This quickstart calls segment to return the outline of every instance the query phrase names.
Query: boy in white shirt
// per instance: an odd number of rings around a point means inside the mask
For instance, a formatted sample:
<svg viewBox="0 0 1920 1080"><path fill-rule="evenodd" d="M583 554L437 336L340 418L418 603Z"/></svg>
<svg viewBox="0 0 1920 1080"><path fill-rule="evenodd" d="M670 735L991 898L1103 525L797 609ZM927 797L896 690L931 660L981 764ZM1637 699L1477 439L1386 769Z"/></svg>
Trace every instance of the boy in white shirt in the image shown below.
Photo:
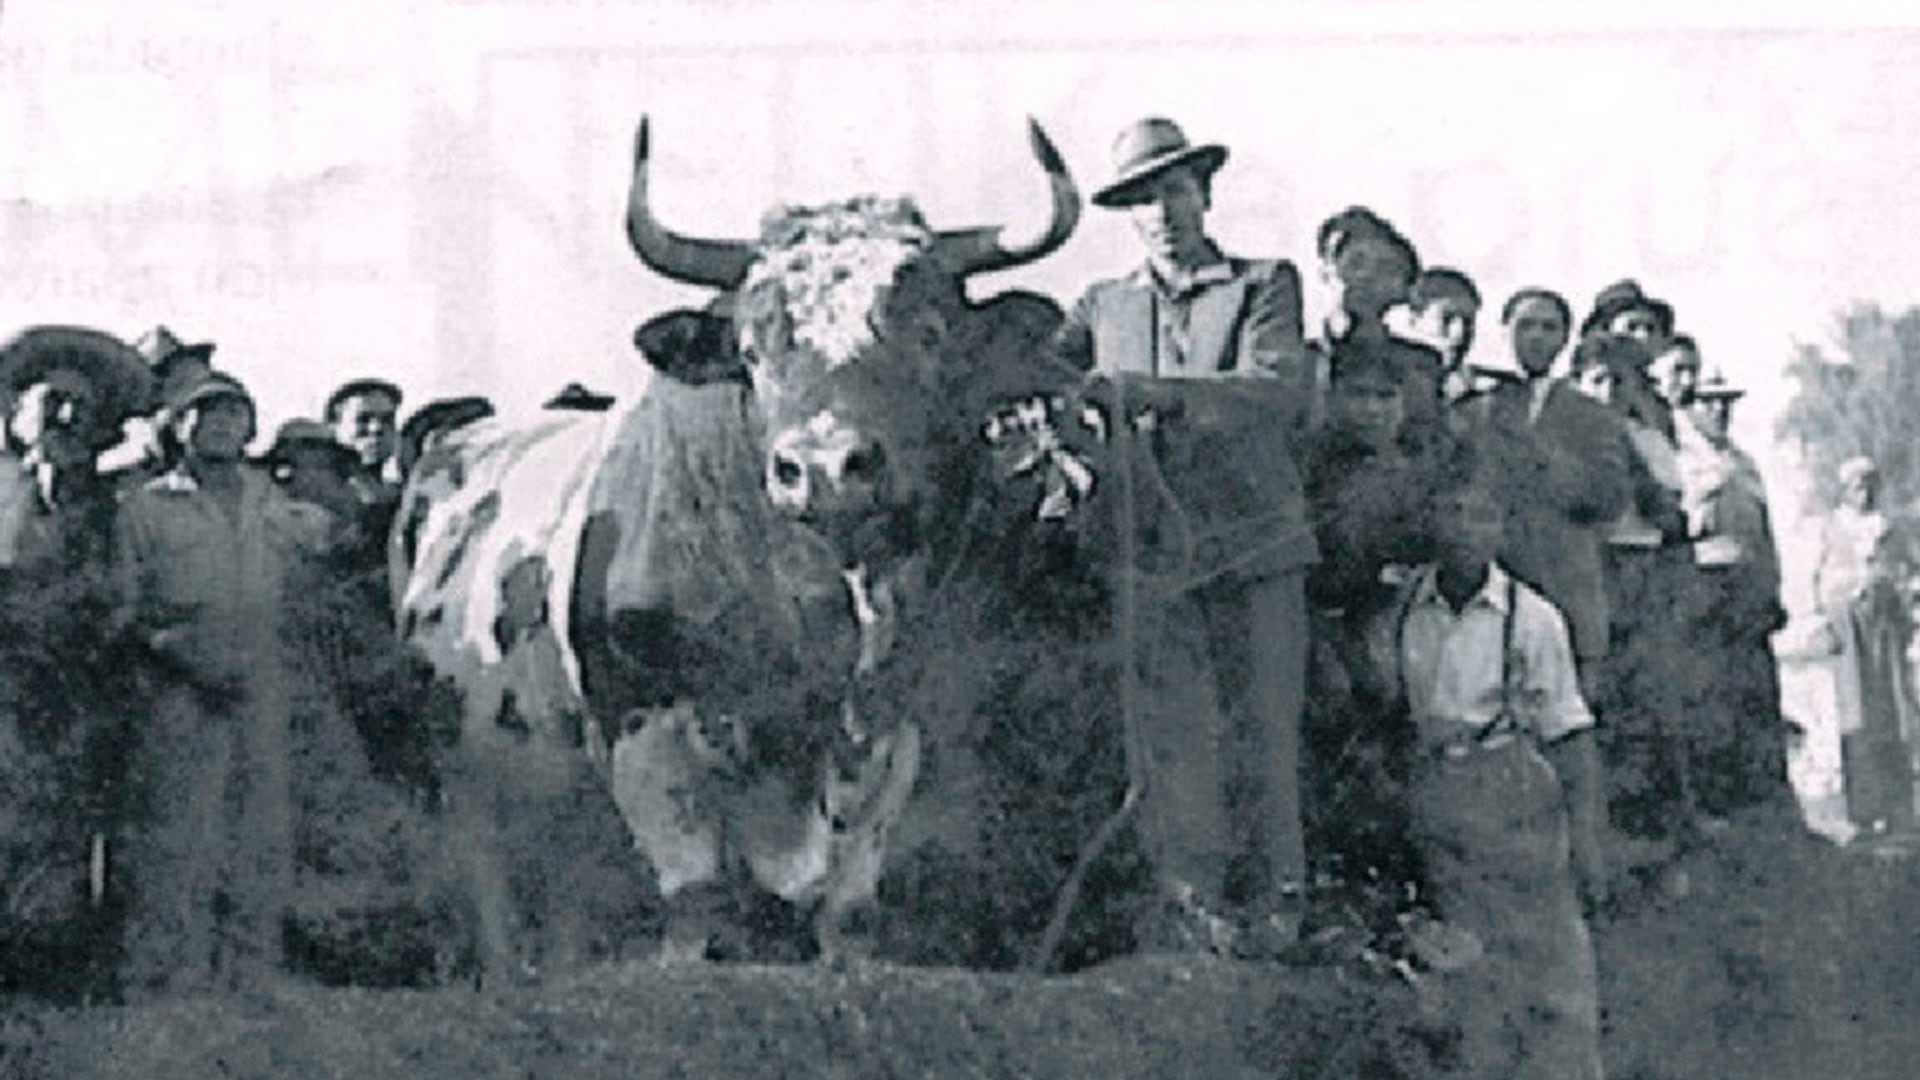
<svg viewBox="0 0 1920 1080"><path fill-rule="evenodd" d="M1408 708L1417 747L1410 794L1414 838L1423 858L1430 901L1447 926L1473 934L1483 950L1476 962L1442 977L1461 1032L1461 1062L1473 1076L1599 1080L1598 995L1594 955L1581 905L1601 900L1605 878L1600 851L1599 769L1591 713L1581 697L1565 620L1553 605L1493 561L1505 530L1502 507L1470 453L1462 453L1436 484L1431 501L1437 561L1417 570L1375 636L1378 659Z"/></svg>

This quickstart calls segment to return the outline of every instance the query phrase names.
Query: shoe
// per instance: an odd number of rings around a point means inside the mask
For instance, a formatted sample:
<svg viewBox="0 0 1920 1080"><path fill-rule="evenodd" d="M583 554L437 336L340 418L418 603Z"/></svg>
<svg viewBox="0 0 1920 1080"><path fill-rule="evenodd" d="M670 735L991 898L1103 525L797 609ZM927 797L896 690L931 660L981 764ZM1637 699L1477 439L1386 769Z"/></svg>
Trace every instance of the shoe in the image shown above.
<svg viewBox="0 0 1920 1080"><path fill-rule="evenodd" d="M1234 955L1240 935L1239 928L1230 920L1212 911L1200 901L1192 889L1188 887L1177 891L1163 901L1140 937L1143 951L1161 953L1206 954L1225 957Z"/></svg>

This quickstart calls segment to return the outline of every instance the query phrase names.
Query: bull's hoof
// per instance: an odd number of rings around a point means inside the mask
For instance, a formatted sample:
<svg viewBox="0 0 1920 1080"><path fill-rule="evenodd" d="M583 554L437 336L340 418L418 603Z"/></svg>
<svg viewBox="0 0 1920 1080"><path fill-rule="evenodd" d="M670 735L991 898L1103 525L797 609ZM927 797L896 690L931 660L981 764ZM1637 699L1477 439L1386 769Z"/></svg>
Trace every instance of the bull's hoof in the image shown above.
<svg viewBox="0 0 1920 1080"><path fill-rule="evenodd" d="M875 957L877 944L872 923L872 912L864 908L837 913L823 912L816 921L815 934L818 950L815 962L837 972L844 972L871 963Z"/></svg>

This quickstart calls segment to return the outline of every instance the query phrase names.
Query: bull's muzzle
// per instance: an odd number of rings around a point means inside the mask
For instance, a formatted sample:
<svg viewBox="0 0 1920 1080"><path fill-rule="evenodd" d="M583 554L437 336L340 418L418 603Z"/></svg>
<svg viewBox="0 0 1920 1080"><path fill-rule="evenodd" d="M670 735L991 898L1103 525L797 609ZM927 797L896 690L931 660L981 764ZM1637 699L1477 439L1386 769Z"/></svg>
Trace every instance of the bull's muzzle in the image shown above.
<svg viewBox="0 0 1920 1080"><path fill-rule="evenodd" d="M884 446L876 440L837 428L826 432L806 431L776 441L768 455L765 482L770 498L777 509L796 518L812 520L846 520L876 513L886 508L893 485L892 469Z"/></svg>

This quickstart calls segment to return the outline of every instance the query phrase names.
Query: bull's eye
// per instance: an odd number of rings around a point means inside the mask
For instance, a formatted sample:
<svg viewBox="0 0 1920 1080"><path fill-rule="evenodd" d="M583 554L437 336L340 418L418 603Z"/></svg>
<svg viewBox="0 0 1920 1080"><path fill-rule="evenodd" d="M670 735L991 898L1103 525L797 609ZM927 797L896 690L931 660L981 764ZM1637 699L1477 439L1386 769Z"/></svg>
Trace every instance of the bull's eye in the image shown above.
<svg viewBox="0 0 1920 1080"><path fill-rule="evenodd" d="M803 475L802 466L791 458L784 455L779 455L774 458L773 466L774 480L783 488L794 488L801 482Z"/></svg>

